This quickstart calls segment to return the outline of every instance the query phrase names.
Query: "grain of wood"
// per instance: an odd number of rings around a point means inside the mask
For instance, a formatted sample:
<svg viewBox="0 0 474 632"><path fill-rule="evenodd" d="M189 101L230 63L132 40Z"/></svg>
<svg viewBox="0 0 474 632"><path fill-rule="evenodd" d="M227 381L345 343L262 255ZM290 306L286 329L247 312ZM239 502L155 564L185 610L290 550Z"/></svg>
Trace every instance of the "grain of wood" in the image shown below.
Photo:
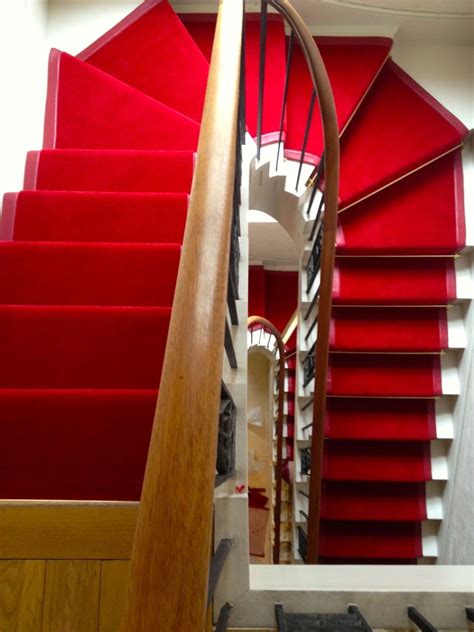
<svg viewBox="0 0 474 632"><path fill-rule="evenodd" d="M222 373L224 327L226 314L227 280L236 158L237 124L243 14L243 0L222 0L219 10L184 240L162 373L156 415L152 434L132 555L130 588L121 630L125 632L147 632L160 629L202 632L205 628L211 537L219 405Z"/></svg>
<svg viewBox="0 0 474 632"><path fill-rule="evenodd" d="M121 618L123 614L129 571L129 561L104 561L102 564L101 576L100 599L99 626L99 632L119 632Z"/></svg>
<svg viewBox="0 0 474 632"><path fill-rule="evenodd" d="M98 628L99 614L100 584L101 563L98 561L82 560L48 561L46 565L46 579L45 584L42 632L96 632Z"/></svg>
<svg viewBox="0 0 474 632"><path fill-rule="evenodd" d="M41 632L45 568L45 561L0 561L0 632Z"/></svg>
<svg viewBox="0 0 474 632"><path fill-rule="evenodd" d="M1 502L0 507L0 559L129 559L130 555L138 508L138 503L69 503L47 502Z"/></svg>

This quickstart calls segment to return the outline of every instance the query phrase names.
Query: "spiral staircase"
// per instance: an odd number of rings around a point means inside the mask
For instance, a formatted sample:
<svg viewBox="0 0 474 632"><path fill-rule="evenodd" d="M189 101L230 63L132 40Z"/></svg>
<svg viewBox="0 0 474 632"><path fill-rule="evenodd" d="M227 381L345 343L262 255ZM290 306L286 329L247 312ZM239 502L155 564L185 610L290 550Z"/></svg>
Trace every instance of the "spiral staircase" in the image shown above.
<svg viewBox="0 0 474 632"><path fill-rule="evenodd" d="M172 309L186 223L215 26L215 14L176 14L167 0L148 0L76 57L54 49L50 58L43 149L28 153L23 191L5 194L0 227L0 434L0 497L6 500L120 502L139 501ZM453 408L461 388L456 372L457 352L466 346L462 304L472 298L472 281L462 255L473 243L464 215L462 146L469 130L390 59L390 39L316 36L334 93L341 146L339 209L333 290L322 484L319 561L326 564L410 564L435 562L444 485L448 476L446 452L453 437ZM321 204L326 182L321 168L314 186L315 171L322 162L324 147L317 102L301 51L295 44L291 68L287 60L289 42L280 16L268 16L263 107L259 115L260 23L252 13L245 19L245 85L249 184L241 185L250 206L273 214L291 234L301 254L295 412L294 558L304 561L311 470L301 464L311 445L314 368L310 362L316 342L318 269L315 254L322 221ZM261 145L260 159L255 158L255 137Z"/></svg>

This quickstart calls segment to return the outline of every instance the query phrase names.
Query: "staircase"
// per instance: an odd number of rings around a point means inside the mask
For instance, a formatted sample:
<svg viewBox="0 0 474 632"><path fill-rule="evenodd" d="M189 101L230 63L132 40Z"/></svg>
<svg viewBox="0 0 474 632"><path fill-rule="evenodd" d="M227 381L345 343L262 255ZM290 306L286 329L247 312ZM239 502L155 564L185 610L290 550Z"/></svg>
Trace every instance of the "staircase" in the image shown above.
<svg viewBox="0 0 474 632"><path fill-rule="evenodd" d="M389 59L391 41L381 38L315 37L334 90L341 140L341 179L330 333L330 350L320 511L320 562L328 564L395 564L432 563L437 555L436 535L442 515L443 484L447 476L447 443L453 437L452 412L459 385L453 375L453 351L466 347L461 302L472 297L472 284L458 255L466 245L460 146L468 130ZM304 183L320 164L323 143L312 85L305 73L305 60L291 40L284 152L287 160L283 165L275 149L265 147L254 178L250 205L274 215L298 242L301 224L290 218L290 212L299 211L306 240L300 278L300 309L298 387L295 454L294 551L296 559L305 558L312 527L306 519L310 512L314 377L314 353L318 312L319 260L318 237L320 233L322 197L304 191ZM318 172L316 179L324 191L324 174ZM298 116L306 108L313 118Z"/></svg>
<svg viewBox="0 0 474 632"><path fill-rule="evenodd" d="M116 501L137 501L140 497L180 264L184 237L194 227L186 224L197 150L216 16L177 15L166 0L148 0L76 57L54 49L50 58L43 149L28 153L23 191L5 194L0 226L0 434L0 495L2 499ZM427 519L439 523L440 490L433 482L444 480L447 474L436 469L439 439L451 439L452 433L441 434L440 418L458 392L445 377L450 350L465 345L457 304L470 296L470 283L457 256L466 245L460 148L468 130L389 59L391 42L384 38L316 38L333 85L341 137L341 180L324 444L319 557L322 563L362 563L411 564L436 558L436 548L428 550L423 537ZM320 168L316 187L305 189L304 182L321 164L323 147L320 123L303 126L309 105L317 122L318 102L312 98L312 85L303 76L303 57L293 44L293 70L287 75L288 42L281 17L268 17L263 109L258 113L260 20L247 17L244 42L247 132L262 145L262 157L251 166L250 207L266 209L265 194L282 217L288 209L297 211L290 224L303 228L302 249L299 300L301 310L296 374L295 463L312 444L311 409L314 375L304 384L303 369L316 342L315 329L305 338L317 312L317 256L322 214L316 210L327 183ZM295 507L309 513L305 504L316 469L296 472ZM208 488L191 507L196 516L212 495ZM311 529L298 511L294 516L301 535L311 536ZM284 143L285 162L275 163L278 139ZM157 489L149 492L147 510L156 511ZM190 536L184 540L191 555L196 545ZM207 282L188 276L190 285ZM297 184L298 157L303 175ZM181 533L181 514L174 531ZM281 100L287 82L287 104Z"/></svg>

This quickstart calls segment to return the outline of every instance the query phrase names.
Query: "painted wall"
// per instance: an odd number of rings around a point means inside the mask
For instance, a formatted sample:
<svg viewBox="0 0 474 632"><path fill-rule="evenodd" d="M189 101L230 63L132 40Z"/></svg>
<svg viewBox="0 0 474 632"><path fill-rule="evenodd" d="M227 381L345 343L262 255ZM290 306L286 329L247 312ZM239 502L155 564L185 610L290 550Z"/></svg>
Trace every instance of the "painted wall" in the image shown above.
<svg viewBox="0 0 474 632"><path fill-rule="evenodd" d="M396 38L392 53L394 59L400 66L456 116L470 129L474 127L474 46L459 46L398 44Z"/></svg>
<svg viewBox="0 0 474 632"><path fill-rule="evenodd" d="M47 0L1 0L0 5L0 74L2 86L2 97L0 101L0 193L18 190L22 185L25 154L27 150L41 146L46 86L46 66L47 56L45 44L47 17Z"/></svg>

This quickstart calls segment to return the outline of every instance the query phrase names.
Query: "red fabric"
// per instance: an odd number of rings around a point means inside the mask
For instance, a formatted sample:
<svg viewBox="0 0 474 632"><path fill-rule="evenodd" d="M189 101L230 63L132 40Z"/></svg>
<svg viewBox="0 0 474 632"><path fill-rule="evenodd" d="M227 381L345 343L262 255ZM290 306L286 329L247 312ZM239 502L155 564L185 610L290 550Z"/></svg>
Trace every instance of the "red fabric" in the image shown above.
<svg viewBox="0 0 474 632"><path fill-rule="evenodd" d="M125 390L12 390L0 389L0 494L1 498L114 500L135 501L139 500L157 394L157 391Z"/></svg>
<svg viewBox="0 0 474 632"><path fill-rule="evenodd" d="M196 150L200 125L137 90L82 61L53 49L50 58L47 103L45 121L44 148L98 149L161 149Z"/></svg>
<svg viewBox="0 0 474 632"><path fill-rule="evenodd" d="M439 355L409 354L392 355L376 354L360 354L330 353L328 377L328 394L333 395L380 397L433 397L441 395L441 378L440 359Z"/></svg>
<svg viewBox="0 0 474 632"><path fill-rule="evenodd" d="M414 483L347 482L331 481L324 481L322 489L321 517L325 519L355 521L420 521L426 519L426 497L424 484Z"/></svg>
<svg viewBox="0 0 474 632"><path fill-rule="evenodd" d="M249 316L257 315L258 316L265 317L266 312L265 303L265 271L263 266L249 266L249 274L248 297L249 304L248 309Z"/></svg>
<svg viewBox="0 0 474 632"><path fill-rule="evenodd" d="M403 176L459 145L468 132L467 128L401 70L391 59L385 65L341 140L340 188L341 208L345 207Z"/></svg>
<svg viewBox="0 0 474 632"><path fill-rule="evenodd" d="M265 75L262 130L264 144L278 141L286 65L286 55L283 19L276 15L269 15L267 25ZM257 130L259 68L260 16L256 14L247 14L246 19L245 61L246 93L246 123L250 134L255 138ZM181 14L180 17L189 32L208 60L210 60L216 20L215 14Z"/></svg>
<svg viewBox="0 0 474 632"><path fill-rule="evenodd" d="M338 257L334 271L333 298L335 304L424 305L437 305L451 303L456 297L456 286L454 264L454 259L450 257L400 258L372 258Z"/></svg>
<svg viewBox="0 0 474 632"><path fill-rule="evenodd" d="M204 101L209 65L190 35L166 0L147 0L123 20L81 53L78 58L89 63L189 117L200 122Z"/></svg>
<svg viewBox="0 0 474 632"><path fill-rule="evenodd" d="M46 150L29 152L27 156L24 189L75 191L177 192L190 192L194 165L194 153L190 151L91 150L69 150Z"/></svg>
<svg viewBox="0 0 474 632"><path fill-rule="evenodd" d="M18 194L14 227L14 240L81 242L113 242L178 243L182 242L187 211L188 195L184 194L63 192L23 191ZM12 238L4 234L2 226L10 225L9 218L3 216L0 225L0 237Z"/></svg>
<svg viewBox="0 0 474 632"><path fill-rule="evenodd" d="M181 246L168 244L110 244L15 242L1 242L0 247L0 304L11 305L116 305L171 306L173 297Z"/></svg>
<svg viewBox="0 0 474 632"><path fill-rule="evenodd" d="M290 271L281 271L265 270L265 317L269 320L281 331L285 328L290 318L293 314L297 306L298 298L298 273Z"/></svg>
<svg viewBox="0 0 474 632"><path fill-rule="evenodd" d="M351 481L378 481L423 482L431 479L431 462L429 442L345 441L325 440L323 467L323 478L328 480Z"/></svg>
<svg viewBox="0 0 474 632"><path fill-rule="evenodd" d="M461 151L455 151L350 208L338 215L337 254L403 255L410 254L450 254L460 251L465 245L464 202Z"/></svg>
<svg viewBox="0 0 474 632"><path fill-rule="evenodd" d="M425 307L419 308L377 307L371 306L353 308L349 307L335 306L332 311L330 338L331 349L341 351L434 352L438 352L448 347L447 317L446 308L433 308Z"/></svg>
<svg viewBox="0 0 474 632"><path fill-rule="evenodd" d="M377 37L315 37L328 74L335 101L339 130L343 130L364 97L366 92L388 56L392 43L392 39ZM288 127L285 145L285 155L291 159L300 159L313 85L309 73L305 59L298 45L293 48L293 55L288 92L287 111ZM312 123L305 156L305 162L318 163L323 147L323 138L319 107L316 103L313 113Z"/></svg>
<svg viewBox="0 0 474 632"><path fill-rule="evenodd" d="M417 522L372 523L368 522L331 522L321 521L321 534L320 553L324 556L336 558L350 558L354 553L358 553L369 559L384 558L417 558L422 556L421 525Z"/></svg>
<svg viewBox="0 0 474 632"><path fill-rule="evenodd" d="M0 306L0 342L2 350L0 361L0 383L3 388L37 388L158 389L170 315L170 308L90 307L74 307Z"/></svg>
<svg viewBox="0 0 474 632"><path fill-rule="evenodd" d="M406 440L410 441L423 440L436 439L435 406L433 399L415 399L363 398L345 398L329 397L327 400L325 422L325 436L335 439L372 440Z"/></svg>

